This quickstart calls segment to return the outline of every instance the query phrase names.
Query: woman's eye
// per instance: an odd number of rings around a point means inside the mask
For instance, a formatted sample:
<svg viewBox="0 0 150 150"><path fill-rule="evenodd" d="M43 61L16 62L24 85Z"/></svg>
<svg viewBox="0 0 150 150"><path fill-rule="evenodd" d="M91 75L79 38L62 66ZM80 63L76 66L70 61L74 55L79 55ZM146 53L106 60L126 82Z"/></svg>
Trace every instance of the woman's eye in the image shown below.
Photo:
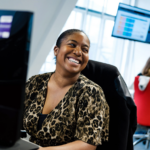
<svg viewBox="0 0 150 150"><path fill-rule="evenodd" d="M76 45L72 43L68 44L72 46L72 47L76 47Z"/></svg>
<svg viewBox="0 0 150 150"><path fill-rule="evenodd" d="M83 50L84 52L88 52L88 50L84 48Z"/></svg>

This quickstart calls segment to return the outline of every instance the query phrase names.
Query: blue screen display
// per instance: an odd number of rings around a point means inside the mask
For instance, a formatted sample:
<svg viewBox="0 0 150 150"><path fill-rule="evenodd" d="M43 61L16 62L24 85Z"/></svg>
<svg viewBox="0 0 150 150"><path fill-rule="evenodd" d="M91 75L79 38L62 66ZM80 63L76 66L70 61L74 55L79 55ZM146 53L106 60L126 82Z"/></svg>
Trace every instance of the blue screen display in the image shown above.
<svg viewBox="0 0 150 150"><path fill-rule="evenodd" d="M128 5L121 3L120 2L118 9L118 10L115 21L114 27L112 32L112 36L116 37L121 38L138 41L148 43L150 43L150 11Z"/></svg>

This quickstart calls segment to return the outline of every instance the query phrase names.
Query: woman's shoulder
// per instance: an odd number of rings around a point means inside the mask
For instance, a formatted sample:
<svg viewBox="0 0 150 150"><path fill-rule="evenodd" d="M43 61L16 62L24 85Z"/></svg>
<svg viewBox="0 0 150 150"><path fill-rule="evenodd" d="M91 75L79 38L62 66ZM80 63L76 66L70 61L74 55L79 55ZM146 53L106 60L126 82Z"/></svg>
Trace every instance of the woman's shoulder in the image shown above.
<svg viewBox="0 0 150 150"><path fill-rule="evenodd" d="M90 101L92 101L97 102L95 101L102 103L102 102L106 103L107 106L106 98L105 100L105 95L103 89L97 84L91 80L89 79L85 76L81 74L80 77L81 81L80 79L80 85L83 85L80 87L82 87L80 92L82 96L81 97L81 101L86 97L88 97Z"/></svg>
<svg viewBox="0 0 150 150"><path fill-rule="evenodd" d="M80 80L82 81L80 81L83 86L83 87L88 88L94 89L93 88L96 90L100 90L101 92L102 89L98 84L89 79L85 76L82 74L80 74Z"/></svg>

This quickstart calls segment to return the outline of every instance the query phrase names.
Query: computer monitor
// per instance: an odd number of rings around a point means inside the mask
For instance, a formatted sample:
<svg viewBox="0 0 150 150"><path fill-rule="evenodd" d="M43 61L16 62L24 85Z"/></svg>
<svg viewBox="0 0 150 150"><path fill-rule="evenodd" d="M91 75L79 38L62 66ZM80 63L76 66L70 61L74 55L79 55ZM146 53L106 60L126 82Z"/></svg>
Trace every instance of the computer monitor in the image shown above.
<svg viewBox="0 0 150 150"><path fill-rule="evenodd" d="M20 11L14 11L0 10L0 145L7 145L5 146L13 145L20 137L20 130L22 122L23 112L24 93L25 87L26 77L28 65L28 60L31 41L31 34L33 18L33 14L32 12Z"/></svg>
<svg viewBox="0 0 150 150"><path fill-rule="evenodd" d="M137 41L146 43L150 43L150 11L128 5L121 3L119 3L118 9L115 21L114 26L112 33L112 36L120 38L122 38Z"/></svg>

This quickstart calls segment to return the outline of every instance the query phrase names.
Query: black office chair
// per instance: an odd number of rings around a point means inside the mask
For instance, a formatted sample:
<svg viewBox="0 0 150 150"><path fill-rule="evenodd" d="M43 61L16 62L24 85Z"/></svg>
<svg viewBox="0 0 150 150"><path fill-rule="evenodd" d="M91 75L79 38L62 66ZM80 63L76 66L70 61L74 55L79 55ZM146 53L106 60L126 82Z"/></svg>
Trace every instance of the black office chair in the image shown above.
<svg viewBox="0 0 150 150"><path fill-rule="evenodd" d="M113 149L118 150L133 150L133 135L135 131L137 126L136 107L131 97L127 87L117 68L111 65L103 63L90 60L89 61L86 67L81 73L94 82L101 86L104 92L107 101L110 108L110 114L109 135L109 141L107 142L103 142L103 144L97 147L97 150L109 150Z"/></svg>

